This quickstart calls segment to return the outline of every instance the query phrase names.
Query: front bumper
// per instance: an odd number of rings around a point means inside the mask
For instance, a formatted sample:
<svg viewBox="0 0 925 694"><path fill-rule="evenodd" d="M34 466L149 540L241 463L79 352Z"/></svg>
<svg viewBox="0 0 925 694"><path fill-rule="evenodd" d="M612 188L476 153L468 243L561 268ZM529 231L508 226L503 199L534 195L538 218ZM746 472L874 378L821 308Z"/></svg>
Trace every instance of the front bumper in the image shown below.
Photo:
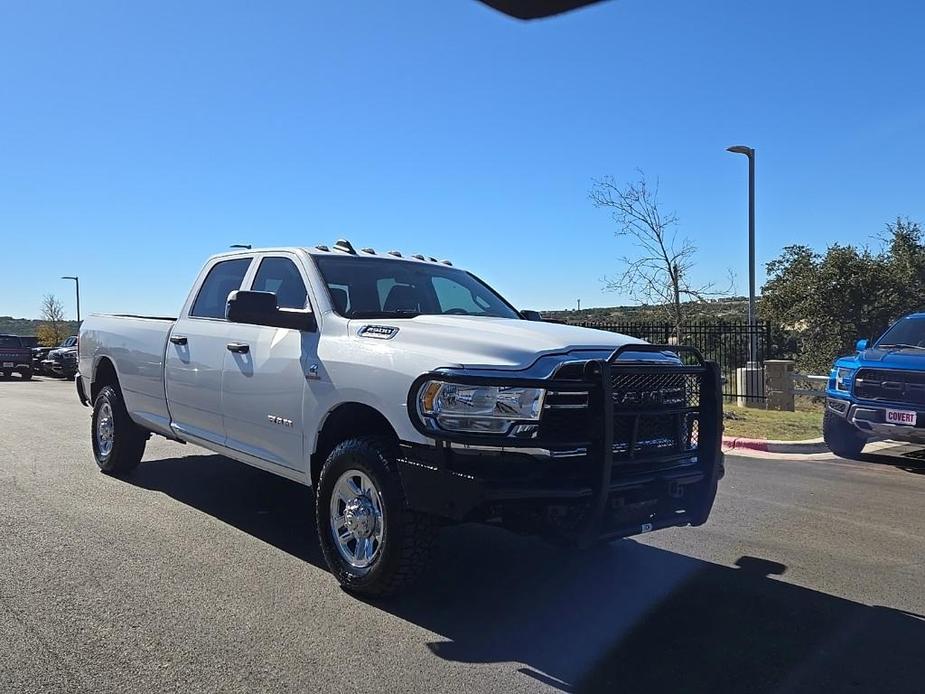
<svg viewBox="0 0 925 694"><path fill-rule="evenodd" d="M53 373L60 376L64 376L68 377L76 374L78 368L78 364L76 360L65 360L47 359L42 362L42 367L46 372Z"/></svg>
<svg viewBox="0 0 925 694"><path fill-rule="evenodd" d="M0 370L13 371L18 371L32 368L31 358L11 354L0 357Z"/></svg>
<svg viewBox="0 0 925 694"><path fill-rule="evenodd" d="M585 447L560 449L539 447L545 442L520 442L509 448L487 446L483 437L473 446L453 434L431 446L403 444L398 468L409 507L457 521L487 521L532 534L545 534L585 543L604 537L623 537L666 527L703 524L709 516L724 469L721 448L722 400L718 367L701 360L694 366L616 363L620 349L611 358L586 369L579 386L590 393L590 405L586 417L602 426ZM696 379L698 404L695 408L633 406L611 388L615 378L625 374L688 376ZM639 421L662 417L680 423L692 414L697 419L695 446L667 455L644 449L640 440L623 441L619 422L630 419L634 438L642 428ZM552 384L552 388L577 387L575 381ZM679 348L652 346L651 351Z"/></svg>
<svg viewBox="0 0 925 694"><path fill-rule="evenodd" d="M849 400L829 397L826 401L826 406L828 410L846 419L865 435L874 438L881 438L919 443L925 443L925 411L914 405L906 404L856 403ZM886 423L886 409L913 411L917 413L915 426Z"/></svg>

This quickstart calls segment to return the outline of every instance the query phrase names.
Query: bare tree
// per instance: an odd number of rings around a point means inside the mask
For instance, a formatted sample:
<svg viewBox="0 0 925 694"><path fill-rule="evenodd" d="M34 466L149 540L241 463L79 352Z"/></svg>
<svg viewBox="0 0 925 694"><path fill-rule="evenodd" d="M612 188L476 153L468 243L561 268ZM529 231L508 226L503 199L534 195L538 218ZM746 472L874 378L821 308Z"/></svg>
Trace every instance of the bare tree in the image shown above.
<svg viewBox="0 0 925 694"><path fill-rule="evenodd" d="M678 238L678 218L674 212L666 213L660 209L658 179L650 188L643 172L639 170L639 180L619 187L610 176L594 180L589 196L595 207L609 209L619 227L614 235L630 238L639 251L634 257L624 256L620 259L624 269L618 277L604 279L606 290L620 291L635 301L662 309L680 339L684 316L684 302L701 301L728 293L734 284L731 274L728 288L719 291L714 283L693 286L689 279L690 271L694 264L696 247L688 238Z"/></svg>
<svg viewBox="0 0 925 694"><path fill-rule="evenodd" d="M55 346L67 337L68 327L65 321L65 315L63 305L59 299L53 294L45 294L42 299L40 310L40 317L43 322L38 329L39 341L46 346Z"/></svg>

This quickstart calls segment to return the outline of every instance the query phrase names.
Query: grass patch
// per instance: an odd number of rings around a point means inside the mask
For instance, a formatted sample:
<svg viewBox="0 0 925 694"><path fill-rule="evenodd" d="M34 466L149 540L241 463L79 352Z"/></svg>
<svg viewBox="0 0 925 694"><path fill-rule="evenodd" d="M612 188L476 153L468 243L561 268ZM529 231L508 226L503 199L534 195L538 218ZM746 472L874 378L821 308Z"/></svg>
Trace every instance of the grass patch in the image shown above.
<svg viewBox="0 0 925 694"><path fill-rule="evenodd" d="M751 409L726 403L725 408L725 436L794 441L821 437L823 412L822 408L814 408L799 409L794 412L787 412Z"/></svg>

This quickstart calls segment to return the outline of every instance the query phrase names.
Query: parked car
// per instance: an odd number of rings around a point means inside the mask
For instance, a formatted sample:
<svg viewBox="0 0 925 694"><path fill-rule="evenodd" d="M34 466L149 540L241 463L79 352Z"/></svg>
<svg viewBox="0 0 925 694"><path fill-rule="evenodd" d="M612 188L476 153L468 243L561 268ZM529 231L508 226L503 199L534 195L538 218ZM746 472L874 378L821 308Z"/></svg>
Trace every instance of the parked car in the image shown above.
<svg viewBox="0 0 925 694"><path fill-rule="evenodd" d="M925 443L925 313L914 313L900 319L872 344L866 339L858 340L855 355L841 357L835 361L829 377L823 427L824 438L831 451L845 458L858 458L869 439L878 437L904 441Z"/></svg>
<svg viewBox="0 0 925 694"><path fill-rule="evenodd" d="M23 343L21 337L14 335L0 335L0 377L5 379L10 377L12 373L19 373L23 379L28 380L32 377L31 351Z"/></svg>
<svg viewBox="0 0 925 694"><path fill-rule="evenodd" d="M42 360L41 365L44 373L64 378L69 380L74 378L77 372L77 352L78 336L70 336L63 341L58 347L49 351L45 359Z"/></svg>
<svg viewBox="0 0 925 694"><path fill-rule="evenodd" d="M191 443L315 488L316 527L326 562L342 586L375 596L397 590L421 569L436 525L473 520L580 546L673 526L702 525L708 518L723 471L719 369L688 348L650 345L624 335L538 320L535 312L520 312L472 273L422 256L383 255L340 241L333 246L236 251L208 259L176 319L93 315L80 328L78 396L93 407L91 438L95 460L104 473L125 474L138 465L150 434Z"/></svg>
<svg viewBox="0 0 925 694"><path fill-rule="evenodd" d="M45 373L42 363L47 357L50 351L55 348L51 347L43 347L32 347L31 352L32 366L34 374L42 375Z"/></svg>

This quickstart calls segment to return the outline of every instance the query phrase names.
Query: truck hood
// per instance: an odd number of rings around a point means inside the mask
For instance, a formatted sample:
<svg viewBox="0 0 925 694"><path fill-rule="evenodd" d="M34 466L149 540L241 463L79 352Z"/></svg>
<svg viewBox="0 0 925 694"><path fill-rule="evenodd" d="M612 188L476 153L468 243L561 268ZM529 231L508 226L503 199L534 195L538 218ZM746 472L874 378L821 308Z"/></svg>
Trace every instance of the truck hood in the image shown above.
<svg viewBox="0 0 925 694"><path fill-rule="evenodd" d="M609 351L626 344L643 344L644 341L621 334L569 325L513 319L458 316L422 315L410 319L394 320L351 320L351 328L355 333L365 325L390 326L399 330L391 340L392 347L437 357L440 366L460 366L470 368L494 368L525 369L543 355L581 350L602 350Z"/></svg>
<svg viewBox="0 0 925 694"><path fill-rule="evenodd" d="M857 360L859 366L874 366L880 368L912 369L921 370L925 369L925 349L882 349L874 347L865 350L859 354Z"/></svg>

